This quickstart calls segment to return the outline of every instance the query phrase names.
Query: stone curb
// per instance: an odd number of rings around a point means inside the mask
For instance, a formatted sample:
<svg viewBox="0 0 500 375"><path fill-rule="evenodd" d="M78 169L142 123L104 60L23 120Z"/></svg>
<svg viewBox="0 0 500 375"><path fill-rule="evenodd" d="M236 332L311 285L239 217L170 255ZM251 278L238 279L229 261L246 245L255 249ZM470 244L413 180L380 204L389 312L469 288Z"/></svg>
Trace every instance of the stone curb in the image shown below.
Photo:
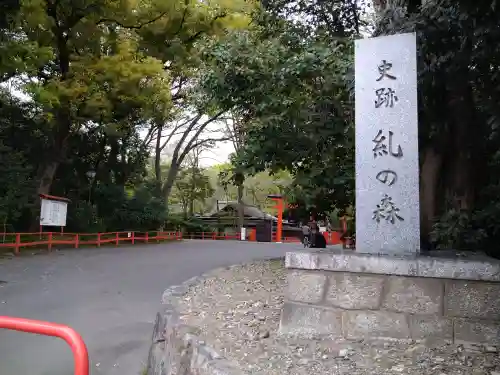
<svg viewBox="0 0 500 375"><path fill-rule="evenodd" d="M156 316L147 366L147 375L244 375L238 365L229 361L221 356L212 348L199 338L199 329L185 324L181 320L181 315L176 308L178 300L186 294L191 286L200 283L218 271L230 269L239 265L233 265L228 267L219 267L200 276L194 277L178 285L166 289L162 296L162 306ZM264 260L282 260L284 257L263 259Z"/></svg>

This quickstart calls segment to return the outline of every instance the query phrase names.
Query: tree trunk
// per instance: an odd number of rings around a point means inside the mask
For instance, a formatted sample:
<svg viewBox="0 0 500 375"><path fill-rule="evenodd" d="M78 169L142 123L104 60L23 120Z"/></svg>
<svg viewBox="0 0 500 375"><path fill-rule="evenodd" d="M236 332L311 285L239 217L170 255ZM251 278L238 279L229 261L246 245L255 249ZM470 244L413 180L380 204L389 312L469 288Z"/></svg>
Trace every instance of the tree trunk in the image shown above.
<svg viewBox="0 0 500 375"><path fill-rule="evenodd" d="M70 135L72 122L71 114L69 110L71 104L66 100L62 100L59 107L54 111L56 124L54 136L55 140L51 157L40 169L39 178L39 185L37 190L38 196L34 199L39 202L39 194L50 194L52 185L58 169L61 163L66 159L68 143L68 139ZM59 70L61 81L66 81L69 75L70 63L70 52L68 45L66 34L68 30L63 28L58 21L57 8L57 3L47 2L46 7L46 14L55 21L52 27L52 31L56 37L56 42L57 46L55 50L57 55L57 63ZM33 229L39 227L39 215L35 215L31 225Z"/></svg>
<svg viewBox="0 0 500 375"><path fill-rule="evenodd" d="M50 194L51 187L56 173L60 163L56 161L54 161L46 164L43 168L40 176L39 185L37 192L39 194Z"/></svg>
<svg viewBox="0 0 500 375"><path fill-rule="evenodd" d="M119 148L118 141L116 137L109 137L109 144L110 150L107 163L107 169L113 173L107 173L107 181L105 182L112 183L118 183L121 174L119 170L118 156L119 152Z"/></svg>
<svg viewBox="0 0 500 375"><path fill-rule="evenodd" d="M39 194L50 194L52 185L58 169L61 163L66 159L68 143L68 138L70 134L70 124L71 124L69 116L65 111L58 112L58 118L60 129L55 135L55 143L53 151L47 162L43 163L39 170L38 177L39 184L37 190L37 195L34 200L39 203L38 205L40 208L40 201ZM31 230L38 230L39 226L39 208L37 212L33 217L33 220L31 224Z"/></svg>
<svg viewBox="0 0 500 375"><path fill-rule="evenodd" d="M167 203L168 199L172 191L174 183L178 173L180 165L179 163L173 160L168 172L166 179L163 185L162 191L163 197L164 198Z"/></svg>
<svg viewBox="0 0 500 375"><path fill-rule="evenodd" d="M30 226L30 231L34 232L39 230L39 221L40 209L41 205L40 194L50 194L51 190L52 184L56 175L60 163L58 160L54 160L46 163L40 168L38 177L39 183L37 190L37 196L33 199L39 204L34 207L32 219Z"/></svg>
<svg viewBox="0 0 500 375"><path fill-rule="evenodd" d="M195 203L194 192L194 178L193 180L192 178L191 183L189 198L189 213L190 217L193 217L194 215L194 207Z"/></svg>
<svg viewBox="0 0 500 375"><path fill-rule="evenodd" d="M191 175L190 179L191 179L190 183L189 192L189 213L190 217L194 217L195 194L195 175L197 170L196 166L197 168L196 157L195 160L192 166L191 167Z"/></svg>
<svg viewBox="0 0 500 375"><path fill-rule="evenodd" d="M447 201L451 203L453 208L459 210L472 210L474 207L475 195L475 169L479 167L474 162L477 158L477 146L481 132L479 128L469 133L470 125L475 123L475 107L472 95L472 91L467 82L460 80L453 85L449 104L450 112L454 121L452 132L450 133L451 141L451 147L449 148L447 169L450 173L447 183Z"/></svg>
<svg viewBox="0 0 500 375"><path fill-rule="evenodd" d="M238 220L237 224L238 228L238 233L241 234L241 231L244 226L244 208L243 197L244 189L243 182L240 182L237 187L237 191L238 211Z"/></svg>
<svg viewBox="0 0 500 375"><path fill-rule="evenodd" d="M125 186L129 178L129 165L127 161L126 142L126 141L123 137L122 141L119 146L120 146L120 160L119 162L121 174L120 177L120 185Z"/></svg>
<svg viewBox="0 0 500 375"><path fill-rule="evenodd" d="M155 150L155 176L156 182L159 188L161 189L162 178L161 173L161 135L162 133L163 125L159 124L158 126L156 143Z"/></svg>
<svg viewBox="0 0 500 375"><path fill-rule="evenodd" d="M187 219L188 215L188 202L183 200L182 202L183 212L183 216L185 220Z"/></svg>
<svg viewBox="0 0 500 375"><path fill-rule="evenodd" d="M170 168L165 182L162 187L163 196L167 202L180 167L188 153L197 147L196 141L209 124L218 119L226 111L221 111L203 123L202 123L191 137L186 144L186 141L198 122L203 117L202 113L193 118L175 147L172 157L172 164ZM182 150L183 145L184 149Z"/></svg>
<svg viewBox="0 0 500 375"><path fill-rule="evenodd" d="M430 245L429 237L434 221L438 215L437 206L436 208L439 180L439 176L442 164L442 156L437 153L431 145L423 151L423 160L421 170L420 198L421 202L421 230L422 248L427 249Z"/></svg>

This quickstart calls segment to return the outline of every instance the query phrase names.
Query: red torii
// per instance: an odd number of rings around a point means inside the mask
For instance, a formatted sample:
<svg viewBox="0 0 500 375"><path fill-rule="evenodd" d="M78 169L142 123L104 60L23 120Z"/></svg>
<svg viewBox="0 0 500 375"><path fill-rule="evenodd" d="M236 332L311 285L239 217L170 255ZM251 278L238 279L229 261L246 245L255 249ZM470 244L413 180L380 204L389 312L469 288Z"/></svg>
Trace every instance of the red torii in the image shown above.
<svg viewBox="0 0 500 375"><path fill-rule="evenodd" d="M275 201L276 202L276 206L272 207L277 209L278 211L277 217L278 221L277 223L276 242L281 244L282 240L282 232L283 220L284 200L282 196L283 195L276 194L273 194L266 196L270 199Z"/></svg>

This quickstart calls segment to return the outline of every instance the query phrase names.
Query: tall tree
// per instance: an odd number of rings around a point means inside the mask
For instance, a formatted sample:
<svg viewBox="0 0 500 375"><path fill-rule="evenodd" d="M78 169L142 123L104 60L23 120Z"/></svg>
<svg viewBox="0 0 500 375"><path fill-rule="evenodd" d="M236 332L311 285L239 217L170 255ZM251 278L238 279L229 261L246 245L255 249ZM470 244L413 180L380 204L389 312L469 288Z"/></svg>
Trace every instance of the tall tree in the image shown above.
<svg viewBox="0 0 500 375"><path fill-rule="evenodd" d="M325 35L330 38L349 37L354 34L359 34L364 24L363 18L366 8L370 1L362 0L332 0L328 1L320 0L261 0L266 13L260 13L260 19L268 22L277 23L290 22L293 24L295 31L300 31L303 36L318 35Z"/></svg>
<svg viewBox="0 0 500 375"><path fill-rule="evenodd" d="M188 155L199 147L213 147L215 143L227 139L223 135L210 133L208 129L211 124L216 124L225 111L219 111L206 115L204 110L200 109L193 114L187 113L172 124L167 124L156 127L155 166L155 176L158 186L161 186L161 196L168 199L182 165ZM161 167L161 156L167 146L172 146L170 157L170 165L165 178L163 177Z"/></svg>
<svg viewBox="0 0 500 375"><path fill-rule="evenodd" d="M225 131L228 138L231 142L235 151L234 156L240 157L244 146L245 138L245 134L248 129L248 125L243 117L234 110L230 113L229 117L226 121L226 127ZM240 234L244 224L244 200L243 202L244 193L245 171L238 163L229 171L224 171L221 177L224 180L230 179L237 187L238 217L237 226L238 224L238 231Z"/></svg>
<svg viewBox="0 0 500 375"><path fill-rule="evenodd" d="M38 127L34 119L30 117L28 106L24 106L11 96L0 90L0 161L0 176L1 180L0 185L0 195L2 198L0 201L0 228L5 231L8 224L12 225L19 220L24 210L30 207L30 199L35 189L35 185L32 176L34 170L29 158L30 154L28 150L34 148L36 145L26 145L26 135ZM15 137L16 133L18 135L22 134L20 138ZM20 145L24 145L22 152Z"/></svg>
<svg viewBox="0 0 500 375"><path fill-rule="evenodd" d="M160 196L155 189L155 199L151 198L145 168L151 146L156 140L157 129L152 127L144 140L140 135L150 123L172 124L187 106L197 109L184 128L188 134L183 142L178 142L184 133L177 136L173 143L178 151L177 164L181 164L187 150L202 140L194 136L208 115L214 117L218 112L210 106L210 99L193 106L196 98L191 98L199 68L199 50L203 38L223 35L228 28L248 27L248 15L254 6L252 2L221 0L202 4L195 0L147 1L77 0L21 0L17 3L9 0L2 3L0 34L0 83L9 80L30 97L30 104L20 112L31 121L5 121L0 124L3 156L12 156L10 181L19 181L12 177L26 175L16 172L15 163L28 168L27 173L38 187L17 195L15 183L4 188L16 192L8 207L25 207L26 193L31 204L40 192L70 197L75 204L68 220L71 226L82 229L81 224L113 228L118 222L107 217L117 207L122 207L121 216L136 215L139 204L144 206L143 215L136 220L142 224L161 222ZM19 223L29 221L30 215L19 215ZM202 116L199 121L191 122L199 112ZM166 130L158 139L165 142ZM202 142L211 143L207 133ZM166 185L171 187L175 175ZM15 125L24 124L14 132ZM36 219L36 209L30 219Z"/></svg>
<svg viewBox="0 0 500 375"><path fill-rule="evenodd" d="M349 90L352 85L351 65L352 59L352 41L339 39L328 42L322 38L305 39L291 27L284 26L281 32L266 39L261 39L262 33L252 31L233 33L212 48L210 56L214 74L206 76L206 89L216 94L221 106L236 109L249 119L250 125L246 134L243 152L233 161L251 173L268 169L276 171L286 169L294 174L298 188L293 193L301 203L329 210L332 203L342 209L351 205L353 200L354 173L353 168L353 119L352 98Z"/></svg>
<svg viewBox="0 0 500 375"><path fill-rule="evenodd" d="M249 27L250 20L249 15L256 7L256 2L243 0L231 1L221 0L204 4L194 1L176 2L174 9L170 4L164 6L170 17L147 25L139 31L141 38L141 47L151 55L161 60L171 77L172 106L167 107L157 106L151 122L151 133L155 142L155 172L159 193L167 199L171 191L180 166L189 152L199 144L208 144L218 139L207 135L202 141L207 129L225 113L213 108L210 95L200 96L195 84L199 76L204 74L203 70L200 71L200 53L205 47L204 40L224 35L227 31ZM162 152L174 142L171 166L166 177L161 174L160 161Z"/></svg>
<svg viewBox="0 0 500 375"><path fill-rule="evenodd" d="M402 1L395 4L389 4L380 12L376 35L413 31L417 32L419 77L419 97L422 233L427 238L433 231L433 223L443 215L448 225L461 228L455 239L441 245L454 247L471 246L483 237L477 231L467 239L463 237L472 229L463 227L463 223L476 227L479 223L471 224L470 220L463 220L462 215L484 218L485 202L492 209L491 198L491 184L496 185L496 151L498 147L497 127L499 123L500 113L496 104L500 94L499 55L498 50L487 48L500 40L500 33L497 26L500 19L497 2L493 1L471 3L462 1L444 1L427 1L423 4ZM492 238L496 238L496 230L490 220L486 228ZM450 217L450 211L457 214Z"/></svg>
<svg viewBox="0 0 500 375"><path fill-rule="evenodd" d="M170 93L163 85L166 78L161 62L145 56L139 51L132 32L121 26L129 23L139 28L144 15L135 14L129 3L123 2L119 7L115 2L97 1L48 1L26 0L22 4L18 20L19 30L32 42L51 51L51 57L39 65L37 75L29 77L25 87L39 106L52 128L50 147L38 172L38 193L49 193L57 171L70 154L69 138L89 122L100 124L114 124L122 128L132 125L140 119L143 108L147 107L151 97L169 100Z"/></svg>

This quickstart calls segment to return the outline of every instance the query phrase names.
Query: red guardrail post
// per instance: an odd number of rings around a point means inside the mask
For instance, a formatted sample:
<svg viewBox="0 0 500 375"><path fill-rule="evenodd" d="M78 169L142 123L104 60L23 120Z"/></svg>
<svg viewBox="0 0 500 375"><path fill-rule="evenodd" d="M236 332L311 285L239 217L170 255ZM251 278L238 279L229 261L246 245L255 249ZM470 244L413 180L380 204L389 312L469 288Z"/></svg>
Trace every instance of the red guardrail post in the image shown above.
<svg viewBox="0 0 500 375"><path fill-rule="evenodd" d="M101 233L98 233L97 236L97 246L100 247L101 245Z"/></svg>
<svg viewBox="0 0 500 375"><path fill-rule="evenodd" d="M48 233L48 251L51 251L52 249L52 232Z"/></svg>
<svg viewBox="0 0 500 375"><path fill-rule="evenodd" d="M135 244L135 232L131 232L131 243L134 244Z"/></svg>
<svg viewBox="0 0 500 375"><path fill-rule="evenodd" d="M18 255L20 251L20 246L21 242L20 235L21 237L20 233L16 233L15 248L15 254Z"/></svg>
<svg viewBox="0 0 500 375"><path fill-rule="evenodd" d="M76 234L75 237L75 248L78 249L79 247L79 234Z"/></svg>
<svg viewBox="0 0 500 375"><path fill-rule="evenodd" d="M119 232L116 232L115 235L115 246L118 246L119 242Z"/></svg>
<svg viewBox="0 0 500 375"><path fill-rule="evenodd" d="M66 341L71 348L74 358L74 375L89 375L89 361L87 348L81 336L74 330L67 326L47 322L4 316L0 316L0 328L48 336L58 337Z"/></svg>
<svg viewBox="0 0 500 375"><path fill-rule="evenodd" d="M145 232L145 242L148 243L149 241L149 232Z"/></svg>

